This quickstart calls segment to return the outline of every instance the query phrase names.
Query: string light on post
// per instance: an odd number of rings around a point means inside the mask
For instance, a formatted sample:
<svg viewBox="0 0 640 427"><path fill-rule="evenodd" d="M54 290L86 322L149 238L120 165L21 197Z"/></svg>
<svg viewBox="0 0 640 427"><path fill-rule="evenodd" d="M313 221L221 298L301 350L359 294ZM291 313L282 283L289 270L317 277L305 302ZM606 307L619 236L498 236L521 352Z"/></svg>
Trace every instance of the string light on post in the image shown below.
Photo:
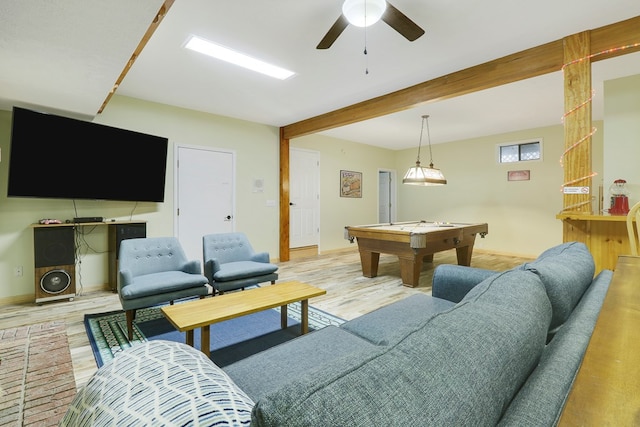
<svg viewBox="0 0 640 427"><path fill-rule="evenodd" d="M563 63L562 70L564 73L565 68L569 66L583 61L588 60L600 55L610 54L627 49L640 47L640 42L608 49L580 58L574 60L564 64ZM561 167L564 167L564 161L567 156L580 145L586 141L590 141L590 139L597 131L597 127L592 127L590 132L574 143L563 152L560 159ZM592 91L590 96L583 102L570 109L563 115L562 119L563 123L568 116L575 113L580 109L592 103L594 95L594 91ZM594 171L584 176L574 179L568 182L564 182L561 187L562 192L565 188L574 184L585 181L597 175ZM561 210L563 211L571 210L590 203L592 202L588 200L565 207Z"/></svg>

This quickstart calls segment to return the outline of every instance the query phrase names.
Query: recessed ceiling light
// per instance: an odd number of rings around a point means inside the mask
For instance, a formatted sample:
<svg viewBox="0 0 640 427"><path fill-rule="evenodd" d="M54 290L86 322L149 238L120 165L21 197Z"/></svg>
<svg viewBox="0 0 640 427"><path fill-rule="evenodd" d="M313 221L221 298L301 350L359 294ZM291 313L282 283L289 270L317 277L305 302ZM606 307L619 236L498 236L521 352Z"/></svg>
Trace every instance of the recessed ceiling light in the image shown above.
<svg viewBox="0 0 640 427"><path fill-rule="evenodd" d="M246 55L228 48L211 42L196 36L191 36L184 47L189 49L251 70L279 79L284 80L294 75L295 73L280 67L276 66Z"/></svg>

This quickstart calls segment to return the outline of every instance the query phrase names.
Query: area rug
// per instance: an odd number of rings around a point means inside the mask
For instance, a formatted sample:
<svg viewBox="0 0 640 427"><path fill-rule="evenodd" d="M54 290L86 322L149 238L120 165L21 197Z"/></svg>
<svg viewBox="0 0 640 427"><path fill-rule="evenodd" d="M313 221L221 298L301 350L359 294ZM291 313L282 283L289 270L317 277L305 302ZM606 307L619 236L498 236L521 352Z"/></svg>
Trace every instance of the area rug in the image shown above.
<svg viewBox="0 0 640 427"><path fill-rule="evenodd" d="M219 366L223 366L293 338L300 334L300 303L293 303L288 306L287 314L289 318L287 329L280 329L280 308L255 313L211 325L210 331L211 343L211 359ZM109 361L120 352L132 346L151 340L164 340L185 342L185 333L177 331L166 319L158 306L137 310L134 326L134 339L130 342L127 337L126 320L124 311L85 315L84 323L98 368ZM340 325L344 320L309 305L309 328L311 332L329 325ZM195 347L200 349L200 329L195 329L194 334Z"/></svg>
<svg viewBox="0 0 640 427"><path fill-rule="evenodd" d="M56 426L66 411L76 392L76 387L65 322L56 321L0 330L0 426L38 426L43 427Z"/></svg>

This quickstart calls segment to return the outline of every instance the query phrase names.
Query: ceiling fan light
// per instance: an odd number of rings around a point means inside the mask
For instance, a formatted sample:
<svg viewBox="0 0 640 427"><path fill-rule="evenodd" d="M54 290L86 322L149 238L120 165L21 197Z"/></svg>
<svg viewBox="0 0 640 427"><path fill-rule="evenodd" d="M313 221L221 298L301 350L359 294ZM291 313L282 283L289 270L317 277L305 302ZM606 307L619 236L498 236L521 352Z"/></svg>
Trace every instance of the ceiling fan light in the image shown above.
<svg viewBox="0 0 640 427"><path fill-rule="evenodd" d="M386 8L386 0L345 0L342 7L343 14L351 24L359 27L363 27L372 25L380 20Z"/></svg>

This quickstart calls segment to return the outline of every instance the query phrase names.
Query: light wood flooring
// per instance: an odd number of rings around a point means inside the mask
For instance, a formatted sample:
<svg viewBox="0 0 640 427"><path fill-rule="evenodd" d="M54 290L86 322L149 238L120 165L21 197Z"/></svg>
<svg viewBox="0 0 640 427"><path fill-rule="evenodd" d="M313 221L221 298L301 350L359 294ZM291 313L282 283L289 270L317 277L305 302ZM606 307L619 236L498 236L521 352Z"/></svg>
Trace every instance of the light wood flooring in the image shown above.
<svg viewBox="0 0 640 427"><path fill-rule="evenodd" d="M316 256L298 256L290 261L279 263L279 281L299 280L327 290L327 295L310 300L311 305L347 320L351 319L418 292L430 293L433 268L439 264L457 264L454 250L436 254L433 263L425 263L418 288L403 287L399 274L399 267L396 256L381 254L378 278L366 278L362 276L357 246L352 249ZM82 387L96 370L95 362L84 327L83 320L85 314L107 312L121 309L117 295L107 290L92 290L79 295L72 301L63 300L44 304L39 306L33 303L3 305L0 309L0 329L4 329L55 320L65 320L77 387ZM506 270L531 259L489 253L475 250L471 266L496 270Z"/></svg>

